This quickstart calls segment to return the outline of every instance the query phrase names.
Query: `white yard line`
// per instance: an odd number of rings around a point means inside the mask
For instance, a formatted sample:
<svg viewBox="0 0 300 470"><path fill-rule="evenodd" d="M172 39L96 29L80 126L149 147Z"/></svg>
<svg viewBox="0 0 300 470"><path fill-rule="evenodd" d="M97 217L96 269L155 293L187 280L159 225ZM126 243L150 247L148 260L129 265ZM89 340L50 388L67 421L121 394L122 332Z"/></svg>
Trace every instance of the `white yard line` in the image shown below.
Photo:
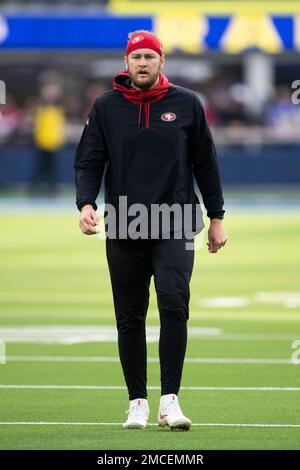
<svg viewBox="0 0 300 470"><path fill-rule="evenodd" d="M44 389L75 390L127 390L126 386L104 386L90 385L86 386L80 385L25 385L21 384L17 385L5 384L0 384L0 389ZM300 391L300 387L228 387L202 386L182 386L180 390L199 391L220 391L218 390L227 391ZM148 386L147 388L150 390L159 390L162 388L159 386Z"/></svg>
<svg viewBox="0 0 300 470"><path fill-rule="evenodd" d="M300 292L257 292L254 298L256 302L267 304L273 304L277 303L281 304L286 308L300 308Z"/></svg>
<svg viewBox="0 0 300 470"><path fill-rule="evenodd" d="M19 422L5 421L1 421L0 425L12 425L31 426L35 425L40 426L122 426L122 423L112 422ZM192 423L192 427L194 426L198 426L231 427L259 427L282 428L300 428L300 424L269 424L239 423ZM148 423L148 426L158 426L158 423Z"/></svg>
<svg viewBox="0 0 300 470"><path fill-rule="evenodd" d="M232 309L244 307L248 307L249 305L262 304L272 305L275 304L280 304L283 308L287 309L300 308L300 292L256 292L255 294L246 297L230 296L217 297L201 298L196 301L198 306L206 308Z"/></svg>
<svg viewBox="0 0 300 470"><path fill-rule="evenodd" d="M36 325L31 325L30 327L18 326L5 326L0 327L0 340L7 343L21 343L58 344L76 344L92 342L111 342L115 343L117 340L117 328L113 325L50 325L46 326ZM200 327L190 326L188 329L188 336L190 340L197 339L212 341L220 340L251 341L293 341L300 338L300 327L298 333L284 334L267 334L247 333L249 334L238 333L232 334L228 333L224 333L222 329L213 327ZM146 326L147 342L158 342L160 333L160 326Z"/></svg>
<svg viewBox="0 0 300 470"><path fill-rule="evenodd" d="M201 341L206 340L214 341L218 340L247 341L292 341L300 338L300 330L294 334L255 334L222 334L218 336L213 337L205 336L201 337Z"/></svg>
<svg viewBox="0 0 300 470"><path fill-rule="evenodd" d="M273 310L269 312L265 311L250 310L236 311L229 311L225 308L220 311L210 310L202 308L200 310L195 299L195 305L191 304L190 309L190 317L192 321L211 320L231 321L256 322L270 322L274 323L291 322L299 323L299 332L300 330L299 311L294 311L290 308L279 311ZM54 322L57 318L61 321L67 322L71 319L73 323L78 319L84 319L88 323L92 323L95 319L100 320L107 320L111 322L114 315L112 311L102 311L88 309L86 312L70 310L61 312L52 310L38 310L34 309L29 311L24 311L24 304L21 311L1 312L1 319L9 321L16 319L21 319L25 323L30 324L34 322L45 320L48 322L50 317ZM159 320L159 315L157 311L148 311L147 318L151 320ZM12 293L9 298L14 298L16 294Z"/></svg>
<svg viewBox="0 0 300 470"><path fill-rule="evenodd" d="M244 297L232 297L226 296L228 297L218 297L204 298L198 301L197 304L198 306L206 308L218 308L222 309L246 307L246 306L250 305L251 301L250 298Z"/></svg>
<svg viewBox="0 0 300 470"><path fill-rule="evenodd" d="M99 356L22 356L7 356L6 358L7 362L78 362L107 363L119 363L120 361L119 357ZM185 358L185 363L211 363L216 364L220 363L235 364L235 363L240 364L286 364L295 365L291 359L256 358L219 358L197 357L192 358ZM159 363L159 358L155 357L148 357L146 362L153 363Z"/></svg>
<svg viewBox="0 0 300 470"><path fill-rule="evenodd" d="M36 325L32 325L28 327L20 326L4 326L0 327L0 340L9 343L33 343L56 344L75 344L91 342L117 342L117 329L115 325L52 325L46 326ZM200 338L204 336L215 337L222 334L222 329L213 327L189 327L189 338ZM146 333L148 342L158 342L160 333L160 326L147 326Z"/></svg>
<svg viewBox="0 0 300 470"><path fill-rule="evenodd" d="M217 311L214 310L208 311L205 309L198 310L191 307L190 310L190 317L192 321L195 320L201 321L202 320L218 320L225 321L229 320L249 322L280 322L294 322L299 324L299 311L291 311L291 309L287 310L287 309L280 311L276 310L268 311L247 310L241 311L227 311L224 309ZM63 313L61 317L63 319Z"/></svg>

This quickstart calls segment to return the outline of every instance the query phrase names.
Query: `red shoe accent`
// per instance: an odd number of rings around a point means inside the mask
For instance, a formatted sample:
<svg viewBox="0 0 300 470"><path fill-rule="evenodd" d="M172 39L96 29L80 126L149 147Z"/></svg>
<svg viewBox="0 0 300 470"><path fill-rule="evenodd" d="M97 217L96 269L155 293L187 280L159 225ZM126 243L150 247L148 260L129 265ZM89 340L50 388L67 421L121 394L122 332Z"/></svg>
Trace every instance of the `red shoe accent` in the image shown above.
<svg viewBox="0 0 300 470"><path fill-rule="evenodd" d="M164 419L167 415L168 416L167 414L160 414L160 419Z"/></svg>

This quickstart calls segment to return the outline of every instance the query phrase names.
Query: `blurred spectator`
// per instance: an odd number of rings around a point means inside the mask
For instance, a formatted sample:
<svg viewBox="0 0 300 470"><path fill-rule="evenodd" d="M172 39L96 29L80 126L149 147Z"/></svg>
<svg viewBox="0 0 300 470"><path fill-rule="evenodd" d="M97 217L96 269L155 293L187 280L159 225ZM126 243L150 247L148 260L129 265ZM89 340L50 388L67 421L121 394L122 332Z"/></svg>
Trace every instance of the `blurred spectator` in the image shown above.
<svg viewBox="0 0 300 470"><path fill-rule="evenodd" d="M65 115L66 120L70 125L75 124L81 123L82 121L81 117L82 111L82 105L81 100L77 97L79 96L68 94L64 99L63 104Z"/></svg>
<svg viewBox="0 0 300 470"><path fill-rule="evenodd" d="M213 80L211 82L207 87L209 100L213 109L214 109L218 119L218 124L221 126L226 126L231 124L231 122L237 122L245 124L247 122L247 118L244 106L242 102L237 100L232 92L232 86L235 82L229 77L221 77Z"/></svg>
<svg viewBox="0 0 300 470"><path fill-rule="evenodd" d="M23 120L23 114L21 110L17 105L12 95L7 93L6 100L6 104L1 107L0 114L0 141L5 141L14 136L17 131L22 124Z"/></svg>
<svg viewBox="0 0 300 470"><path fill-rule="evenodd" d="M294 105L291 101L291 89L286 86L282 85L277 88L277 95L275 100L271 102L267 109L265 116L265 124L273 130L276 135L287 136L287 137L299 134L300 118L300 110L299 106Z"/></svg>
<svg viewBox="0 0 300 470"><path fill-rule="evenodd" d="M195 91L198 95L200 101L204 109L205 115L210 128L215 128L217 124L217 115L214 110L211 106L205 94L198 92L200 91Z"/></svg>
<svg viewBox="0 0 300 470"><path fill-rule="evenodd" d="M10 84L10 93L7 97L7 103L0 108L0 144L7 142L20 145L29 145L33 137L39 156L35 155L34 169L30 186L33 191L46 182L49 192L55 192L55 184L49 183L56 180L55 171L56 155L64 142L77 143L93 102L111 87L110 79L95 79L80 73L76 67L69 67L59 69L39 68L35 70L34 79L28 80L22 94L20 94L17 81L6 79ZM266 103L263 110L257 104L251 91L234 68L217 72L214 76L202 81L191 83L181 78L181 85L195 90L203 104L206 116L217 142L243 142L247 141L270 142L286 141L299 142L300 107L291 103L291 89L287 86L279 85L271 101L269 96L265 97ZM35 91L38 86L42 91L42 97L36 98ZM67 93L62 96L62 89L66 89ZM50 125L51 119L56 122ZM40 160L43 152L44 159ZM47 124L40 124L43 120Z"/></svg>
<svg viewBox="0 0 300 470"><path fill-rule="evenodd" d="M41 92L41 99L35 111L33 126L33 139L36 149L34 156L34 163L32 176L30 184L30 188L31 192L35 192L40 189L46 184L46 193L53 196L57 191L57 183L56 158L58 153L65 141L65 116L64 111L60 103L62 91L60 85L54 83L43 86Z"/></svg>
<svg viewBox="0 0 300 470"><path fill-rule="evenodd" d="M106 90L107 92L107 88L103 83L97 82L91 84L87 87L86 96L87 103L86 104L84 115L83 117L84 121L86 120L94 102L96 98L101 96Z"/></svg>

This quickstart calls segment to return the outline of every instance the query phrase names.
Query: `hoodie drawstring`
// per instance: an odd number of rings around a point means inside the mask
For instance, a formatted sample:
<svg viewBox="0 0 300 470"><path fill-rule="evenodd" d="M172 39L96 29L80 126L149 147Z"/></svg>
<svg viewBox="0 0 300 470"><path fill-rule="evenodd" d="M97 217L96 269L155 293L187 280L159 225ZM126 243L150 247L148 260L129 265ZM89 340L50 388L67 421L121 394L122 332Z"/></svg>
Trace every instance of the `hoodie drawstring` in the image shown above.
<svg viewBox="0 0 300 470"><path fill-rule="evenodd" d="M138 127L140 127L141 120L142 104L144 103L140 102L139 105L139 110L138 123Z"/></svg>
<svg viewBox="0 0 300 470"><path fill-rule="evenodd" d="M146 122L146 128L149 128L150 127L149 123L150 119L150 102L148 102L145 104L145 108Z"/></svg>
<svg viewBox="0 0 300 470"><path fill-rule="evenodd" d="M139 107L138 125L139 128L140 126L141 122L142 108L144 104L145 109L146 127L147 128L151 127L150 126L149 122L150 120L150 102L140 102Z"/></svg>

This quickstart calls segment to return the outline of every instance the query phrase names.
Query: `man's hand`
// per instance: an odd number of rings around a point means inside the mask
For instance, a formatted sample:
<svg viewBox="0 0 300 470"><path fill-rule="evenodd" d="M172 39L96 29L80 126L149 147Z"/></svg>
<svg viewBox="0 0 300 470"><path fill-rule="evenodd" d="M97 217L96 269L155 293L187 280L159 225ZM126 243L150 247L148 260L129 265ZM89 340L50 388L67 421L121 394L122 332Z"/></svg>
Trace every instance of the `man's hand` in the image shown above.
<svg viewBox="0 0 300 470"><path fill-rule="evenodd" d="M92 206L93 205L87 204L81 209L81 212L79 224L81 230L83 234L90 235L96 234L97 233L96 229L96 225L100 224L99 223L99 220L97 216L96 212Z"/></svg>
<svg viewBox="0 0 300 470"><path fill-rule="evenodd" d="M208 238L209 242L207 243L208 247L208 251L212 253L217 253L218 249L224 246L225 246L226 242L228 238L227 236L224 228L222 219L211 219L210 228L209 226L208 233Z"/></svg>

